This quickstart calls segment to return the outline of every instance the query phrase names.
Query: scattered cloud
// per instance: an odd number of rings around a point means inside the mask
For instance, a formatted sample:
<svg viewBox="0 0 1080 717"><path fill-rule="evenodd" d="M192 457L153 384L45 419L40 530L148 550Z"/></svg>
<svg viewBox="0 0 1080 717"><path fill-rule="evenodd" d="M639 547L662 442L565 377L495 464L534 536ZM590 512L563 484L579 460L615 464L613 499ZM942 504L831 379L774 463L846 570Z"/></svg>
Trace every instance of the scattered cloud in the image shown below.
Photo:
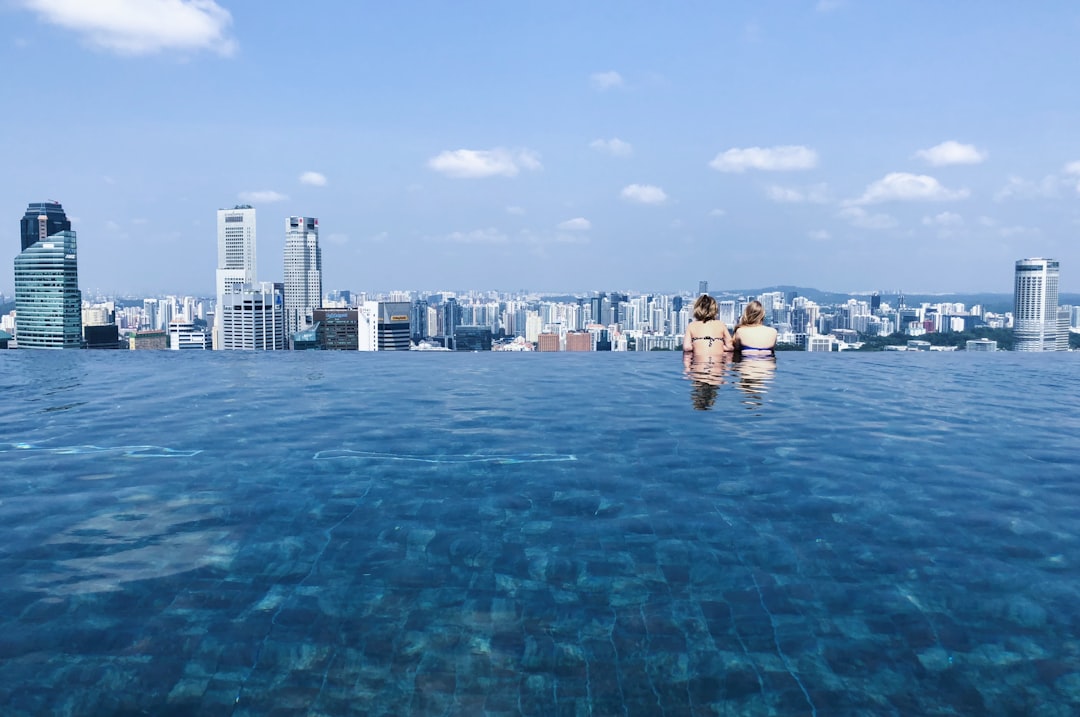
<svg viewBox="0 0 1080 717"><path fill-rule="evenodd" d="M506 243L508 239L507 235L494 228L488 228L475 230L468 232L454 232L437 238L443 241L466 244L499 244Z"/></svg>
<svg viewBox="0 0 1080 717"><path fill-rule="evenodd" d="M817 12L826 13L834 11L842 7L844 4L843 0L819 0L815 8Z"/></svg>
<svg viewBox="0 0 1080 717"><path fill-rule="evenodd" d="M428 168L453 178L483 178L495 176L515 177L522 169L534 171L542 168L537 152L527 149L515 149L496 148L489 150L476 150L462 149L442 152L428 161Z"/></svg>
<svg viewBox="0 0 1080 717"><path fill-rule="evenodd" d="M524 208L514 205L512 205L505 208L506 213L512 215L523 215L526 213Z"/></svg>
<svg viewBox="0 0 1080 717"><path fill-rule="evenodd" d="M112 177L107 175L103 175L102 178L103 182L109 185L116 185L116 180Z"/></svg>
<svg viewBox="0 0 1080 717"><path fill-rule="evenodd" d="M650 185L631 184L623 188L621 192L621 198L639 203L656 205L664 203L668 197L661 187Z"/></svg>
<svg viewBox="0 0 1080 717"><path fill-rule="evenodd" d="M597 72L590 75L590 81L593 88L599 91L605 91L611 89L624 87L624 81L621 75L615 71L607 71L605 72Z"/></svg>
<svg viewBox="0 0 1080 717"><path fill-rule="evenodd" d="M613 156L623 157L630 156L633 152L632 145L617 138L609 139L597 139L591 142L589 146L593 149L599 151L604 152Z"/></svg>
<svg viewBox="0 0 1080 717"><path fill-rule="evenodd" d="M303 184L313 186L322 187L327 185L327 178L321 173L313 171L306 171L299 176L299 181Z"/></svg>
<svg viewBox="0 0 1080 717"><path fill-rule="evenodd" d="M332 233L326 236L326 241L331 244L338 245L343 245L347 243L349 238L347 234L341 233ZM386 233L382 232L382 238L386 238Z"/></svg>
<svg viewBox="0 0 1080 717"><path fill-rule="evenodd" d="M578 217L564 221L557 225L557 229L568 231L582 231L589 230L592 226L590 221L582 217Z"/></svg>
<svg viewBox="0 0 1080 717"><path fill-rule="evenodd" d="M927 175L919 175L903 172L894 172L870 184L860 198L848 203L854 205L862 205L893 201L946 201L962 199L968 197L970 193L967 189L951 190L940 184L937 179Z"/></svg>
<svg viewBox="0 0 1080 717"><path fill-rule="evenodd" d="M92 46L125 55L142 55L171 50L186 51L209 50L225 57L233 54L237 45L227 32L233 20L230 13L212 0L45 0L20 0L21 5L34 12L47 22L77 32Z"/></svg>
<svg viewBox="0 0 1080 717"><path fill-rule="evenodd" d="M1009 238L1017 236L1039 236L1042 232L1037 228L1018 225L1014 226L1002 227L998 230L999 235L1004 238Z"/></svg>
<svg viewBox="0 0 1080 717"><path fill-rule="evenodd" d="M766 188L766 194L769 199L775 202L782 203L825 203L829 201L827 184L816 184L808 187L801 188L785 187L777 185L771 185Z"/></svg>
<svg viewBox="0 0 1080 717"><path fill-rule="evenodd" d="M1063 170L1066 174L1075 175L1080 175L1080 161L1074 161L1065 165Z"/></svg>
<svg viewBox="0 0 1080 717"><path fill-rule="evenodd" d="M1062 181L1057 175L1048 175L1038 182L1015 176L1010 176L1006 185L994 194L994 200L998 202L1013 199L1025 200L1055 198L1059 196Z"/></svg>
<svg viewBox="0 0 1080 717"><path fill-rule="evenodd" d="M987 158L987 152L977 149L974 145L961 143L949 140L927 149L919 150L915 153L915 157L923 160L934 166L941 166L963 164L979 164Z"/></svg>
<svg viewBox="0 0 1080 717"><path fill-rule="evenodd" d="M843 209L839 212L839 216L847 221L853 226L864 229L881 230L894 228L898 225L898 221L893 217L889 215L880 213L873 214L860 207L851 206Z"/></svg>
<svg viewBox="0 0 1080 717"><path fill-rule="evenodd" d="M255 191L243 191L238 194L239 199L244 203L257 204L280 202L288 199L287 195L271 190L259 190Z"/></svg>
<svg viewBox="0 0 1080 717"><path fill-rule="evenodd" d="M933 216L924 216L921 223L926 226L951 227L956 227L964 224L963 218L958 214L946 211Z"/></svg>
<svg viewBox="0 0 1080 717"><path fill-rule="evenodd" d="M785 145L765 148L759 147L733 148L720 153L708 165L717 171L741 173L750 168L765 171L790 171L810 169L816 166L818 158L816 151L802 145Z"/></svg>
<svg viewBox="0 0 1080 717"><path fill-rule="evenodd" d="M709 211L709 216L714 217L722 217L727 214L726 210L718 208Z"/></svg>
<svg viewBox="0 0 1080 717"><path fill-rule="evenodd" d="M826 230L822 229L808 232L808 237L814 240L821 241L827 240L831 238L831 234Z"/></svg>
<svg viewBox="0 0 1080 717"><path fill-rule="evenodd" d="M15 48L22 49L26 48L30 46L30 42L24 38L18 37L11 42Z"/></svg>

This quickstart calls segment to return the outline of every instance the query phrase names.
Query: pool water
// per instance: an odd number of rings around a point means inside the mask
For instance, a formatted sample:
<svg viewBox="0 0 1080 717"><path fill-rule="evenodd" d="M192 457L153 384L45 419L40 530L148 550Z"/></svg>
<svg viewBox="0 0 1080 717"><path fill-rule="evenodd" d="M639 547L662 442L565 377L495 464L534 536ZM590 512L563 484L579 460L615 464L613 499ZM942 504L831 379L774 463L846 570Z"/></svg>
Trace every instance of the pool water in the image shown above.
<svg viewBox="0 0 1080 717"><path fill-rule="evenodd" d="M745 361L686 374L679 354L287 354L0 351L0 711L5 715L752 715L1077 714L1080 709L1080 363L1077 354L782 354L776 362Z"/></svg>

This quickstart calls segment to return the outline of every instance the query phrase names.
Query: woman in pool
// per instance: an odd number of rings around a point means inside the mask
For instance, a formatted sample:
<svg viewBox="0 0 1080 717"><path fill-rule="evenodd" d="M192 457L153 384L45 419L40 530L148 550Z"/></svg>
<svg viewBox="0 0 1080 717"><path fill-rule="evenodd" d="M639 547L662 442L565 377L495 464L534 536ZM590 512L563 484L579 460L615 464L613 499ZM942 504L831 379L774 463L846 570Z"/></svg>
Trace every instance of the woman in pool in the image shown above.
<svg viewBox="0 0 1080 717"><path fill-rule="evenodd" d="M694 320L688 325L684 335L683 351L685 356L694 360L723 357L725 353L732 350L732 339L727 327L722 321L717 320L718 307L715 299L707 294L702 294L694 303Z"/></svg>
<svg viewBox="0 0 1080 717"><path fill-rule="evenodd" d="M739 352L744 356L772 356L774 352L777 336L776 330L763 324L765 313L763 306L759 301L753 300L746 305L741 319L732 337L735 351Z"/></svg>

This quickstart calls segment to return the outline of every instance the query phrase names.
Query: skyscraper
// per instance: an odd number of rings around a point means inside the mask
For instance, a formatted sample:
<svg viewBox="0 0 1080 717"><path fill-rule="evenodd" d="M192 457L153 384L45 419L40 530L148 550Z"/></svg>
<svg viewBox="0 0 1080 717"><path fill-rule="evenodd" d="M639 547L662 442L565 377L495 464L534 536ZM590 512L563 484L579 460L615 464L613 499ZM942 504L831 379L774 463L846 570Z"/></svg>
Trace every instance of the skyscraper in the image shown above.
<svg viewBox="0 0 1080 717"><path fill-rule="evenodd" d="M1058 296L1059 262L1051 259L1031 258L1017 261L1015 267L1014 348L1018 351L1052 351L1058 349Z"/></svg>
<svg viewBox="0 0 1080 717"><path fill-rule="evenodd" d="M314 309L320 307L322 302L321 251L318 241L318 220L314 218L293 216L286 219L286 240L284 252L284 271L286 328L291 341L292 334L311 325Z"/></svg>
<svg viewBox="0 0 1080 717"><path fill-rule="evenodd" d="M249 205L238 205L231 209L220 209L217 213L218 261L216 276L216 296L218 309L215 315L213 338L213 349L224 348L226 344L235 345L244 343L240 338L226 342L223 335L222 307L226 293L241 293L245 286L252 287L256 281L256 210Z"/></svg>
<svg viewBox="0 0 1080 717"><path fill-rule="evenodd" d="M81 293L78 286L76 234L59 202L30 203L21 224L21 252L15 259L16 340L19 348L80 348L82 344Z"/></svg>

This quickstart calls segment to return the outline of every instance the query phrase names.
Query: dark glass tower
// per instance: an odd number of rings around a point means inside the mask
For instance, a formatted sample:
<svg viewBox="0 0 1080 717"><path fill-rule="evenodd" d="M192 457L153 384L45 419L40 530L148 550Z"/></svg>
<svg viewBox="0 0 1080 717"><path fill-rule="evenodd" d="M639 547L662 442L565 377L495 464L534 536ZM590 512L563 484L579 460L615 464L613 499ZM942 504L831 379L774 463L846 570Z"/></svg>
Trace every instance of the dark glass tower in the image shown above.
<svg viewBox="0 0 1080 717"><path fill-rule="evenodd" d="M56 202L29 203L26 213L20 223L21 235L21 246L20 251L24 251L38 241L54 235L62 231L71 231L71 223L68 219L60 203ZM45 220L43 227L41 220L43 216Z"/></svg>
<svg viewBox="0 0 1080 717"><path fill-rule="evenodd" d="M31 203L21 223L21 253L15 258L16 340L19 348L42 348L49 349L78 348L82 347L81 294L78 284L76 235L61 205L57 202Z"/></svg>

